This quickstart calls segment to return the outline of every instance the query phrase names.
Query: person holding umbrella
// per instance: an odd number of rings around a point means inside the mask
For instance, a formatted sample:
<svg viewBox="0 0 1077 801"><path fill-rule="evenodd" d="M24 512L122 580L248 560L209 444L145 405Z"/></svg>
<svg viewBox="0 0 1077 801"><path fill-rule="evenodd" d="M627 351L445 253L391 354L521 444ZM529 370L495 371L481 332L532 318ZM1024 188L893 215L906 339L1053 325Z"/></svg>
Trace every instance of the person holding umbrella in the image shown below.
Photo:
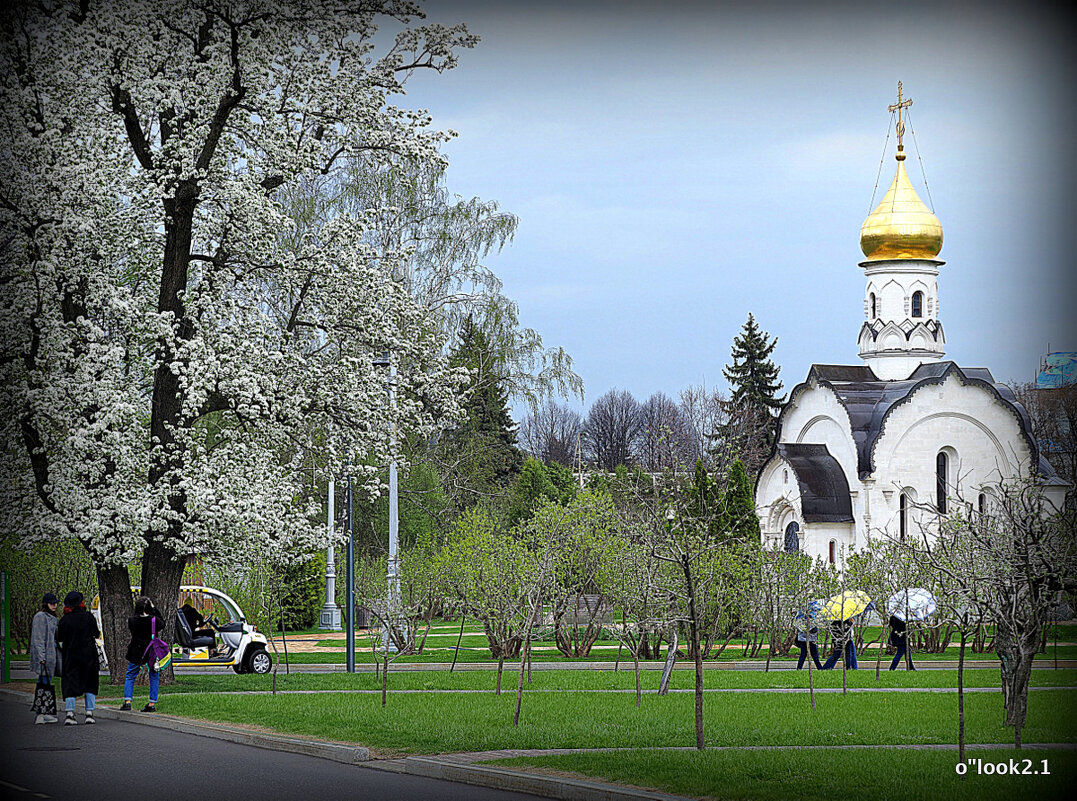
<svg viewBox="0 0 1077 801"><path fill-rule="evenodd" d="M833 648L825 663L821 666L821 670L832 670L844 651L845 667L850 670L858 670L857 656L852 634L853 623L851 618L846 620L836 621L831 621L829 625L833 642Z"/></svg>
<svg viewBox="0 0 1077 801"><path fill-rule="evenodd" d="M853 636L853 618L875 607L872 601L863 591L849 590L831 598L821 610L824 617L830 619L829 627L834 641L833 649L821 670L831 670L844 651L845 668L852 670L858 669L856 651Z"/></svg>
<svg viewBox="0 0 1077 801"><path fill-rule="evenodd" d="M908 647L908 638L907 625L908 621L924 621L937 611L937 599L926 589L913 587L897 592L887 601L887 607L893 611L889 621L891 631L888 643L896 648L897 652L890 666L890 670L895 670L902 657L906 657L908 670L915 670Z"/></svg>
<svg viewBox="0 0 1077 801"><path fill-rule="evenodd" d="M889 644L894 646L897 650L894 658L890 666L889 670L894 671L904 655L906 658L908 670L916 670L907 647L907 629L906 622L895 614L890 617L889 624L890 629Z"/></svg>

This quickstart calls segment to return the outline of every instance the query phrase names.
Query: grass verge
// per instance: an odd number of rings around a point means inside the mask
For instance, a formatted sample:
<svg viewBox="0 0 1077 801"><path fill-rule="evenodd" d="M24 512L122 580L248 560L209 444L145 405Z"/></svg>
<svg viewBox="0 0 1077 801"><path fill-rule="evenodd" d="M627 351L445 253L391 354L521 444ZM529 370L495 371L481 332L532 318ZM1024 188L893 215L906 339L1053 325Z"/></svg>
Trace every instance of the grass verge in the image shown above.
<svg viewBox="0 0 1077 801"><path fill-rule="evenodd" d="M283 732L365 744L381 752L433 753L511 748L561 748L687 746L694 744L693 695L648 696L637 710L632 694L535 693L525 697L521 725L512 726L513 694L397 695L383 708L377 695L260 695L164 694L159 705L162 712L200 719L265 726ZM930 693L819 695L813 712L805 695L731 693L704 697L707 744L720 746L950 743L956 740L956 700L953 694ZM1026 743L1076 741L1073 722L1077 713L1077 691L1045 690L1029 694L1028 724L1023 734ZM1002 726L1002 698L997 693L966 696L967 737L970 743L1009 742L1013 731Z"/></svg>
<svg viewBox="0 0 1077 801"><path fill-rule="evenodd" d="M975 766L962 779L956 773L957 752L882 749L869 751L798 751L676 752L648 750L514 758L492 763L509 767L532 767L654 789L681 795L760 801L783 801L792 797L804 801L827 801L838 798L886 801L934 801L939 798L974 801L1009 801L1015 798L1068 799L1077 780L1077 753L1060 751L971 750L966 757L1006 765L1007 775L977 775ZM1040 775L1008 775L1012 759L1018 770L1040 770ZM1045 759L1049 775L1042 774Z"/></svg>

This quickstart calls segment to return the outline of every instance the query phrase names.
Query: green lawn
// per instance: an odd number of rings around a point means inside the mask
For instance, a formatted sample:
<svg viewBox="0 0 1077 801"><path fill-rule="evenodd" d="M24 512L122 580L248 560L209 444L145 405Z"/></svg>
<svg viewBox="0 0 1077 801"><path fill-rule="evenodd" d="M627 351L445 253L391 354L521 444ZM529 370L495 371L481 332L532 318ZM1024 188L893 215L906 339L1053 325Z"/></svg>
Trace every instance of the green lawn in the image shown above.
<svg viewBox="0 0 1077 801"><path fill-rule="evenodd" d="M843 798L877 801L935 801L939 799L978 801L1010 801L1017 798L1070 799L1077 780L1077 756L1074 752L1025 750L969 750L967 758L1008 765L1014 758L1019 770L1043 770L1043 759L1051 775L976 775L974 767L961 779L956 773L957 752L882 749L869 751L685 752L637 751L515 758L494 763L507 766L534 766L689 796L708 796L725 800L784 801L793 797L801 801L830 801Z"/></svg>
<svg viewBox="0 0 1077 801"><path fill-rule="evenodd" d="M534 693L526 697L520 727L512 727L513 694L414 694L392 696L386 709L375 695L256 695L164 694L158 706L162 712L194 718L264 726L278 731L364 744L383 752L430 753L515 748L687 746L693 744L693 695L645 696L642 708L636 710L632 694ZM956 739L956 703L954 695L932 693L817 695L817 710L811 711L806 694L712 694L704 697L709 745L789 745L947 743ZM1023 735L1025 742L1075 742L1074 717L1077 712L1077 691L1043 690L1029 695L1029 721ZM999 693L966 696L968 742L1008 742L1013 732L1001 726L1002 700Z"/></svg>
<svg viewBox="0 0 1077 801"><path fill-rule="evenodd" d="M634 690L634 677L631 671L534 671L529 689L544 691L579 691L609 689ZM395 673L390 669L389 690L494 690L496 673L491 671ZM746 689L805 688L808 681L807 670L774 672L706 671L703 682L706 688ZM874 671L848 672L847 677L850 688L902 687L907 688L956 688L956 670L883 672L876 683ZM167 695L229 691L263 691L271 689L271 676L237 675L223 669L218 675L178 675L176 684L162 690ZM277 680L278 690L319 690L380 689L380 681L373 673L347 674L281 673ZM1077 669L1034 671L1031 680L1032 687L1077 686ZM965 687L999 688L1001 682L997 669L973 669L965 671ZM813 680L816 688L839 688L843 685L840 671L814 672ZM695 685L692 671L675 671L670 680L673 689L690 689ZM641 672L641 684L645 693L654 693L661 679L658 671ZM121 697L123 688L101 684L101 699ZM515 689L516 675L515 671L502 677L505 686ZM135 695L146 695L148 688L138 687Z"/></svg>

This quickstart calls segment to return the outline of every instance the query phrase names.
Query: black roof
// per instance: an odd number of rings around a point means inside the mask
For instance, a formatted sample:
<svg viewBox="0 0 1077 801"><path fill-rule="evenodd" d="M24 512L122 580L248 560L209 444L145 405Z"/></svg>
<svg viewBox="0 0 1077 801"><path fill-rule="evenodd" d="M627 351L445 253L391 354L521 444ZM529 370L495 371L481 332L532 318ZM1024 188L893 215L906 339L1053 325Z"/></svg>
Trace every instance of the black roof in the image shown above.
<svg viewBox="0 0 1077 801"><path fill-rule="evenodd" d="M785 409L790 408L797 395L814 381L833 390L849 415L853 437L857 450L859 477L864 478L874 472L874 447L890 412L907 399L920 387L927 384L940 384L952 373L963 383L981 385L995 394L1014 414L1036 464L1043 466L1037 446L1031 435L1031 424L1027 413L1007 385L995 382L987 368L961 368L951 360L919 365L908 379L893 381L880 380L867 365L812 365L806 381L794 388L779 420L776 440L780 440Z"/></svg>
<svg viewBox="0 0 1077 801"><path fill-rule="evenodd" d="M801 508L805 522L853 522L852 509L849 487L845 474L837 460L831 455L825 445L817 444L787 443L777 445L777 453L791 465L797 478L801 496Z"/></svg>

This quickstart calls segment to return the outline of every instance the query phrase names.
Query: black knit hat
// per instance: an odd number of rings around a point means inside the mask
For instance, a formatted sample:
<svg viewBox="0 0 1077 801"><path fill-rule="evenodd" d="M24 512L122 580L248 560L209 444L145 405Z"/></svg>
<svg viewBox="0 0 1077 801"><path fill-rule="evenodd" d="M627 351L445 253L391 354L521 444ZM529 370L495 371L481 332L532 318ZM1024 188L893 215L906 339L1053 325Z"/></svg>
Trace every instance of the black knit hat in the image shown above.
<svg viewBox="0 0 1077 801"><path fill-rule="evenodd" d="M50 592L44 594L42 602L43 605L51 604L55 604L59 602L58 597L54 594Z"/></svg>
<svg viewBox="0 0 1077 801"><path fill-rule="evenodd" d="M84 597L79 591L71 591L64 597L64 606L73 609L83 602Z"/></svg>

